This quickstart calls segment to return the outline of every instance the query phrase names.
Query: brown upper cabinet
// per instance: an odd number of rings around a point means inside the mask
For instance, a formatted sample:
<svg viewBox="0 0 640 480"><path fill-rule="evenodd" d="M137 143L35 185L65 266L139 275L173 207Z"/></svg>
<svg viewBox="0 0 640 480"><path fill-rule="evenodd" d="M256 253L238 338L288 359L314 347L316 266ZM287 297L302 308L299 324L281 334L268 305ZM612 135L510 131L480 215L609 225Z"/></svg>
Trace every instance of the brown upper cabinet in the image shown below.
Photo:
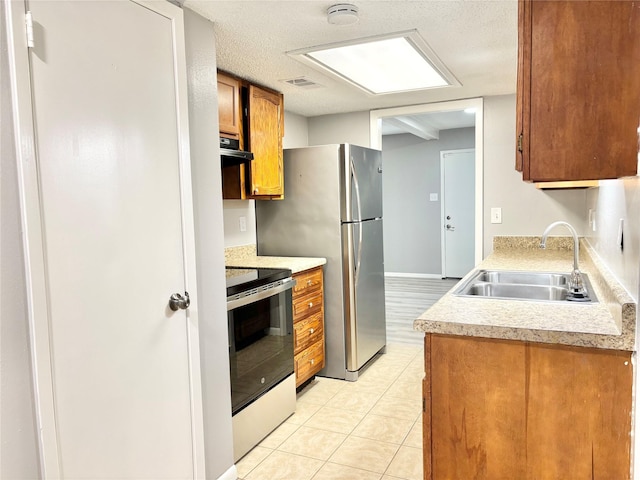
<svg viewBox="0 0 640 480"><path fill-rule="evenodd" d="M219 72L217 77L219 112L219 120L220 136L225 138L240 139L241 135L242 120L240 98L240 81L237 79Z"/></svg>
<svg viewBox="0 0 640 480"><path fill-rule="evenodd" d="M282 139L284 135L284 115L283 94L254 84L219 71L218 83L220 135L231 138L238 138L242 149L253 152L254 160L246 164L226 167L222 168L223 186L223 199L280 199L284 197L284 185ZM237 95L238 101L232 100ZM232 136L237 132L238 137Z"/></svg>
<svg viewBox="0 0 640 480"><path fill-rule="evenodd" d="M519 29L516 133L517 137L516 169L522 172L524 181L547 182L610 179L637 174L638 128L640 116L640 4L628 1L543 1L519 0Z"/></svg>

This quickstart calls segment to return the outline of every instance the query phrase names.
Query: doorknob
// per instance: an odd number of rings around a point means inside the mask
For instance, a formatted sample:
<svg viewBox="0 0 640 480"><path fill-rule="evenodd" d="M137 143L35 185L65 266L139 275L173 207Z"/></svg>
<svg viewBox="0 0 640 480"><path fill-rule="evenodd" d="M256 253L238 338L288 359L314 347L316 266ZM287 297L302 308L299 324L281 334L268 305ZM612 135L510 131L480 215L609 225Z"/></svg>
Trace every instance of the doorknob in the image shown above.
<svg viewBox="0 0 640 480"><path fill-rule="evenodd" d="M447 220L451 220L451 216L448 215L446 218Z"/></svg>
<svg viewBox="0 0 640 480"><path fill-rule="evenodd" d="M169 306L172 311L176 311L180 309L187 309L190 305L190 298L188 292L185 292L184 296L178 293L172 294L169 301Z"/></svg>

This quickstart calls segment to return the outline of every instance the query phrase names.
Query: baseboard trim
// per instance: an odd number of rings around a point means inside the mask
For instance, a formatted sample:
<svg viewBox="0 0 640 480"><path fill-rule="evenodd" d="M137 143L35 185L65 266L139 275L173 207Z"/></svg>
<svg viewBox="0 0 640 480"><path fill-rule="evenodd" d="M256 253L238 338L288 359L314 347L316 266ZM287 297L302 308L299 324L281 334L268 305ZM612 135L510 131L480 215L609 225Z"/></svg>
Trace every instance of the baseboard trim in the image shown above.
<svg viewBox="0 0 640 480"><path fill-rule="evenodd" d="M434 274L412 273L390 272L385 272L384 277L395 277L402 278L400 277L409 278L418 278L439 279L443 279L442 274Z"/></svg>
<svg viewBox="0 0 640 480"><path fill-rule="evenodd" d="M230 468L219 477L218 476L218 480L237 480L238 478L238 474L237 469L235 465L232 465Z"/></svg>

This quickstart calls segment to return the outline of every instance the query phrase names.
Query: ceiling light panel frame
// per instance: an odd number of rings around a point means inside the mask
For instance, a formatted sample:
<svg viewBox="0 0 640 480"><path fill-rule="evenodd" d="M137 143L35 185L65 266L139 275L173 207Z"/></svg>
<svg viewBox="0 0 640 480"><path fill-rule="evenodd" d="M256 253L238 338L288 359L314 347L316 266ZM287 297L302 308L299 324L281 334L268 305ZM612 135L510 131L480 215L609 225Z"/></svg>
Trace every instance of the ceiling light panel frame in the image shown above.
<svg viewBox="0 0 640 480"><path fill-rule="evenodd" d="M349 40L285 52L291 57L315 69L328 74L334 78L356 87L371 96L376 96L439 88L444 88L461 86L461 84L453 74L440 59L415 29L406 31ZM444 80L445 85L421 86L413 88L405 88L387 91L376 91L341 73L310 55L323 51L362 45L368 43L380 42L395 39L404 39L436 74ZM393 64L385 68L396 68Z"/></svg>

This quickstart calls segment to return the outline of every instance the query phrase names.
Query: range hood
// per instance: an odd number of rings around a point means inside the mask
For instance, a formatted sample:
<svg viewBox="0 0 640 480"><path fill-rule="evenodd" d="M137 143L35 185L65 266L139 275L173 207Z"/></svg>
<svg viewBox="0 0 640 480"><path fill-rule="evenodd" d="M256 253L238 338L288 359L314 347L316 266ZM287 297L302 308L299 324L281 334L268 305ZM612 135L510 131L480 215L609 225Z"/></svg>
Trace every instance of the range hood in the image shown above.
<svg viewBox="0 0 640 480"><path fill-rule="evenodd" d="M221 162L223 167L229 166L236 165L249 162L254 159L253 153L240 150L236 150L224 148L220 148Z"/></svg>
<svg viewBox="0 0 640 480"><path fill-rule="evenodd" d="M222 167L233 166L249 162L254 159L253 153L245 151L239 149L239 140L222 137L220 137L220 144L219 142Z"/></svg>

